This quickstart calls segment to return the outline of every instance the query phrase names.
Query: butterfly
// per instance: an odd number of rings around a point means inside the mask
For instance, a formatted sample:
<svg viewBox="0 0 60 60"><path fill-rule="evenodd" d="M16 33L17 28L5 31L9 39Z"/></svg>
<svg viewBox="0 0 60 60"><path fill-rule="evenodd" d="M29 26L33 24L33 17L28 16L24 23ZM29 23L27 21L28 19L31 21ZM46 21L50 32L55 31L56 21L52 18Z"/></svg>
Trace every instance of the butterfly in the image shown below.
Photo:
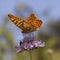
<svg viewBox="0 0 60 60"><path fill-rule="evenodd" d="M15 16L11 14L8 14L9 19L18 27L22 30L23 31L21 32L26 34L37 30L40 29L40 28L42 24L42 20L36 19L38 18L34 15L36 14L31 13L33 14L29 14L31 15L26 19L25 20L19 17Z"/></svg>

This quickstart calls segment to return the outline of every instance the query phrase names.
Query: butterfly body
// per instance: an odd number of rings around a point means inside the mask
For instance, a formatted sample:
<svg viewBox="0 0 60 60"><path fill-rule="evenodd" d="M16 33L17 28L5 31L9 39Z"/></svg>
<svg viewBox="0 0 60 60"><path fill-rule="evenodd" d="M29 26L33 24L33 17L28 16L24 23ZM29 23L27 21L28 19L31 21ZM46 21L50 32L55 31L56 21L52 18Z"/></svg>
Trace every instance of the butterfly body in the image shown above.
<svg viewBox="0 0 60 60"><path fill-rule="evenodd" d="M40 27L42 23L42 21L37 19L35 15L33 14L31 14L26 20L22 20L24 19L18 17L11 14L8 14L8 16L12 22L22 30L22 33L29 33L35 31L40 28Z"/></svg>

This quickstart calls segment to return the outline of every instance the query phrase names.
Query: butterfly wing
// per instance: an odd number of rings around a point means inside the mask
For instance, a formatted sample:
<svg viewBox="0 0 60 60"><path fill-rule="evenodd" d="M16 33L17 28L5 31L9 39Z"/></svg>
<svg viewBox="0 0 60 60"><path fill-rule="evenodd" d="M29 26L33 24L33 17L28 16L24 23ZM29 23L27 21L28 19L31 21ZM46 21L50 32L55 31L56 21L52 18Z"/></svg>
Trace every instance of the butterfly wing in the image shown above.
<svg viewBox="0 0 60 60"><path fill-rule="evenodd" d="M38 18L34 15L36 14L30 14L30 15L27 20L36 20Z"/></svg>
<svg viewBox="0 0 60 60"><path fill-rule="evenodd" d="M42 20L38 20L36 16L34 15L36 14L32 14L28 17L27 21L32 25L32 30L36 30L40 28L42 24Z"/></svg>
<svg viewBox="0 0 60 60"><path fill-rule="evenodd" d="M27 29L23 30L23 34L25 31L25 33L29 33L34 31L39 30L42 24L42 20L38 20L36 16L34 15L36 14L31 14L25 21L28 23L27 26L29 25L30 26L25 28Z"/></svg>
<svg viewBox="0 0 60 60"><path fill-rule="evenodd" d="M25 28L22 32L23 33L29 33L34 31L39 30L42 24L42 21L40 20L35 21L35 19L33 23L32 21L30 25L29 23L30 26Z"/></svg>
<svg viewBox="0 0 60 60"><path fill-rule="evenodd" d="M43 22L41 21L43 20L35 20L33 24L33 25L37 31L38 30L39 30Z"/></svg>
<svg viewBox="0 0 60 60"><path fill-rule="evenodd" d="M20 18L11 14L8 14L9 19L17 26L22 29L23 23L23 19Z"/></svg>

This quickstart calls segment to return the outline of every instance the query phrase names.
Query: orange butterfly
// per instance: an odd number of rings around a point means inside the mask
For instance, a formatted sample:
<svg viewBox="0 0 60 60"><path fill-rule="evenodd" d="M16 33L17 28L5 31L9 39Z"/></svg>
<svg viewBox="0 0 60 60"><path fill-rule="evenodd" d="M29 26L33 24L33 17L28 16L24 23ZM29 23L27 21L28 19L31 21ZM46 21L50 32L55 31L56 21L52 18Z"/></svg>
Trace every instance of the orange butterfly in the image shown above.
<svg viewBox="0 0 60 60"><path fill-rule="evenodd" d="M23 19L18 17L11 14L8 14L8 16L12 22L22 30L22 33L29 33L35 31L40 28L42 24L42 20L37 19L35 15L36 14L32 14L25 20Z"/></svg>

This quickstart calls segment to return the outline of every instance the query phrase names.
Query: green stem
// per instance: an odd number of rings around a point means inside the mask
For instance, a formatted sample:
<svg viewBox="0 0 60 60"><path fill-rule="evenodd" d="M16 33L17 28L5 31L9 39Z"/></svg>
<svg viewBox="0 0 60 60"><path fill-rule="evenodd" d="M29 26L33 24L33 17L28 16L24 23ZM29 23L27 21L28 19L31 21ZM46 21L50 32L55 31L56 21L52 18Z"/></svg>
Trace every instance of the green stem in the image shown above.
<svg viewBox="0 0 60 60"><path fill-rule="evenodd" d="M29 50L30 60L32 60L32 57L31 50Z"/></svg>

